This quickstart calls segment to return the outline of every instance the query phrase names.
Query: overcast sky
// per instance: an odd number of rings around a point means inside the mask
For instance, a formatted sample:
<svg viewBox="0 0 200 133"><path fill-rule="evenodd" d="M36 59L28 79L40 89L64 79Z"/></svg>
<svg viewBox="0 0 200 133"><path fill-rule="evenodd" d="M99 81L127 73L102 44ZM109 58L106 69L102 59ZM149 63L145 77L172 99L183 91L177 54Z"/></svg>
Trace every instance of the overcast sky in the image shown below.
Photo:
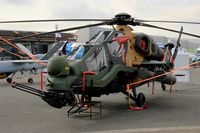
<svg viewBox="0 0 200 133"><path fill-rule="evenodd" d="M130 14L134 17L138 19L144 19L167 20L192 21L196 21L200 22L200 0L0 0L0 13L0 21L11 20L36 19L42 19L65 18L113 18L116 13L125 12ZM67 22L57 23L53 23L25 24L0 24L0 29L9 30L23 30L27 31L31 30L38 31L46 31L55 30L55 25L58 24L58 29L66 28L71 26L75 26L88 24L92 22ZM148 28L135 27L135 31L144 32L149 34L158 35L173 36L175 37L179 35L168 32L165 32ZM189 32L194 33L200 35L200 25L183 25L185 32ZM153 24L179 30L182 24L165 24L153 23Z"/></svg>

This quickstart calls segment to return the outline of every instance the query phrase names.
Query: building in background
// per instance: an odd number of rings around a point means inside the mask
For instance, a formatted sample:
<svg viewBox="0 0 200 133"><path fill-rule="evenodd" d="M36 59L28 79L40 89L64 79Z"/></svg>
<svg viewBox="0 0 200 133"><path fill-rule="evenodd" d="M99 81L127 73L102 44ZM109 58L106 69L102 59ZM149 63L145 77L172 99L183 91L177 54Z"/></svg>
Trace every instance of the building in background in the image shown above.
<svg viewBox="0 0 200 133"><path fill-rule="evenodd" d="M56 35L58 34L50 33L52 34L43 35L36 37L22 39L12 42L13 43L20 43L27 47L33 54L42 54L47 52L48 51L48 47L57 40L74 42L77 40L77 36L71 33L59 33L59 36ZM6 39L15 39L15 38L38 34L43 32L24 31L14 31L0 30L0 36ZM18 50L14 48L6 43L2 41L0 41L0 48L3 49L2 48L14 53L18 53ZM0 51L0 56L1 58L10 59L16 59L19 58L6 52L2 50L1 50Z"/></svg>
<svg viewBox="0 0 200 133"><path fill-rule="evenodd" d="M87 28L81 29L76 32L77 38L77 42L82 43L88 42L94 35L99 33L101 31L111 31L112 29L105 28L99 27L89 27L91 28Z"/></svg>

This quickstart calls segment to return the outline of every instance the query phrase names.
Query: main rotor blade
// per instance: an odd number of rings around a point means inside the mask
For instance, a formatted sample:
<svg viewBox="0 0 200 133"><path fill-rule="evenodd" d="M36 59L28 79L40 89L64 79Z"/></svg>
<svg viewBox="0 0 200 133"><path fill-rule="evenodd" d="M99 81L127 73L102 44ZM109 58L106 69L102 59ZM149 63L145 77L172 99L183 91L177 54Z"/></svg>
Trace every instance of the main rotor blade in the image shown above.
<svg viewBox="0 0 200 133"><path fill-rule="evenodd" d="M45 20L23 20L9 21L0 21L0 23L32 23L47 22L56 22L71 21L112 21L112 19L47 19Z"/></svg>
<svg viewBox="0 0 200 133"><path fill-rule="evenodd" d="M141 22L151 22L164 23L177 23L190 24L200 24L200 22L186 21L174 21L168 20L170 21L156 20L142 20L138 19L138 21L136 18L136 21Z"/></svg>
<svg viewBox="0 0 200 133"><path fill-rule="evenodd" d="M180 31L175 30L171 29L158 26L148 24L144 23L140 23L139 26L141 26L153 28L164 30L173 32L178 33L180 33ZM181 33L186 35L195 37L200 38L200 35L192 34L187 32L183 32Z"/></svg>
<svg viewBox="0 0 200 133"><path fill-rule="evenodd" d="M174 52L172 56L171 61L174 61L175 60L178 53L178 48L181 46L180 41L182 35L183 29L182 25L181 28L177 42L177 44L174 50Z"/></svg>
<svg viewBox="0 0 200 133"><path fill-rule="evenodd" d="M88 25L80 26L70 28L58 30L49 32L42 33L31 35L21 37L13 39L9 39L8 41L15 41L27 38L35 37L43 35L51 34L54 33L63 32L75 30L86 28L91 27L105 25L109 22L102 22L100 23L92 24Z"/></svg>

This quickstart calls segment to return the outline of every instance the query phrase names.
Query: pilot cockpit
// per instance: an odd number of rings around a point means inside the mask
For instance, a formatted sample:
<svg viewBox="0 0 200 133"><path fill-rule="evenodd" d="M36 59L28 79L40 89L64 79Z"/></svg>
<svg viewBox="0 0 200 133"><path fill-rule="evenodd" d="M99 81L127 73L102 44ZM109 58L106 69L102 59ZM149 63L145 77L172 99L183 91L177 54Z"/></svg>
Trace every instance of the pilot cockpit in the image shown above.
<svg viewBox="0 0 200 133"><path fill-rule="evenodd" d="M89 47L82 43L70 43L70 42L66 44L65 51L65 55L66 55L68 60L78 60L82 59L82 58L89 49Z"/></svg>

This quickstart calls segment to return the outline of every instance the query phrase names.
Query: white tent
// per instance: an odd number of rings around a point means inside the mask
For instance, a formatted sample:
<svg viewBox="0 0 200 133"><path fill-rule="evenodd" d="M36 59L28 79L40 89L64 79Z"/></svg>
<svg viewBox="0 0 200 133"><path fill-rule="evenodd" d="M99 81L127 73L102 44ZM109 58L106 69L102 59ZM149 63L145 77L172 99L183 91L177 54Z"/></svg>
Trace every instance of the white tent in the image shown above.
<svg viewBox="0 0 200 133"><path fill-rule="evenodd" d="M179 50L176 58L174 63L174 67L175 69L179 68L178 69L182 67L190 65L189 64L189 54L185 52L186 51L182 48L179 48ZM179 70L174 72L174 74L177 78L177 81L180 82L190 82L190 70L188 69L184 69L186 70Z"/></svg>

